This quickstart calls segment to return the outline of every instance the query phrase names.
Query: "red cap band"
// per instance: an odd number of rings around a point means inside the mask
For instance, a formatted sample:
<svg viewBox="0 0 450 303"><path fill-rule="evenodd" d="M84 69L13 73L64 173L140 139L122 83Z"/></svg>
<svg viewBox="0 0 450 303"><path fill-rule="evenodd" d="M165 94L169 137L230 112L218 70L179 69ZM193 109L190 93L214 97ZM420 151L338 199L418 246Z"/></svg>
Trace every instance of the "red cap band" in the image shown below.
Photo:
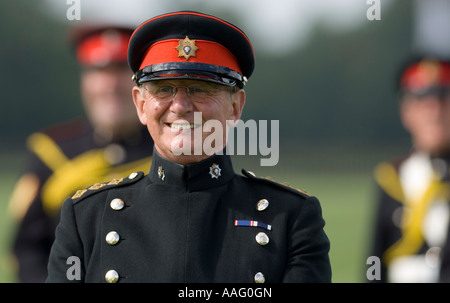
<svg viewBox="0 0 450 303"><path fill-rule="evenodd" d="M114 62L127 63L127 56L129 35L114 30L110 30L89 37L79 43L77 50L77 59L82 65L89 66L103 66L109 63Z"/></svg>
<svg viewBox="0 0 450 303"><path fill-rule="evenodd" d="M156 64L174 62L189 62L202 63L227 67L242 74L240 67L236 58L229 50L220 44L215 42L202 40L188 40L195 43L195 49L189 49L189 56L186 60L186 56L180 54L186 54L186 52L176 49L182 47L182 43L183 39L170 39L168 40L160 41L153 44L151 46L146 52L139 69L143 69L144 67Z"/></svg>
<svg viewBox="0 0 450 303"><path fill-rule="evenodd" d="M401 78L401 85L404 89L415 90L419 90L431 87L435 87L450 86L450 65L442 62L430 60L426 60L415 64L406 69Z"/></svg>

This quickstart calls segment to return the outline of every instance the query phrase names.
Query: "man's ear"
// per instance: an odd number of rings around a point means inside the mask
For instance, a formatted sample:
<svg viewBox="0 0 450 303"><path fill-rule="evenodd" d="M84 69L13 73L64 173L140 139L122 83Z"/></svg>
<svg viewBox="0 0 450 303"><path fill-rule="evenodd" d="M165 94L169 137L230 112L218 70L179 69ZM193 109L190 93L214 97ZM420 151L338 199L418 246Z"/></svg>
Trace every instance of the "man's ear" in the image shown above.
<svg viewBox="0 0 450 303"><path fill-rule="evenodd" d="M145 112L145 103L146 101L144 97L144 94L138 86L134 86L132 90L132 93L133 101L135 105L140 122L144 125L148 124L147 123L147 118Z"/></svg>
<svg viewBox="0 0 450 303"><path fill-rule="evenodd" d="M235 122L241 118L242 113L244 105L245 105L246 97L245 90L241 89L235 93L232 94L232 111L230 116L230 120L234 120Z"/></svg>

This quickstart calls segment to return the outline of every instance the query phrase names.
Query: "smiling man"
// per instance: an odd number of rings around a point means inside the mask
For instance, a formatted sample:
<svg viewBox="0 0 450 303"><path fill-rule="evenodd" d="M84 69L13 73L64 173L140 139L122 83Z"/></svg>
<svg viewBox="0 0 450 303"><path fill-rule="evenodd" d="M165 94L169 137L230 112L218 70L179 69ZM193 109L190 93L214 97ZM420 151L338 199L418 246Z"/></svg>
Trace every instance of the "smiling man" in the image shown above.
<svg viewBox="0 0 450 303"><path fill-rule="evenodd" d="M232 122L239 120L245 101L245 91L235 85L231 86L218 84L203 80L156 80L144 82L133 89L133 96L141 122L148 127L149 133L158 140L156 151L166 158L181 164L188 164L201 161L222 150L226 141L226 131ZM223 144L211 146L206 150L203 142L211 135L212 131L203 131L207 123L217 123L214 131L220 131L221 139L216 141ZM195 75L186 75L180 78L191 77L195 79Z"/></svg>
<svg viewBox="0 0 450 303"><path fill-rule="evenodd" d="M231 126L240 118L245 102L244 86L254 69L254 53L248 37L237 27L216 17L188 10L159 16L145 22L134 31L129 44L128 60L136 82L132 94L140 121L146 126L155 143L150 172L146 176L143 172L133 173L128 177L94 185L77 193L65 201L50 258L48 282L256 282L331 282L331 269L328 255L330 243L323 229L324 225L319 200L303 192L256 176L250 172L242 170L243 175L235 174L229 155L224 154L227 126ZM198 143L203 147L211 134L212 128L207 127L213 120L221 132L209 150L195 150ZM67 260L74 257L81 261L74 265Z"/></svg>

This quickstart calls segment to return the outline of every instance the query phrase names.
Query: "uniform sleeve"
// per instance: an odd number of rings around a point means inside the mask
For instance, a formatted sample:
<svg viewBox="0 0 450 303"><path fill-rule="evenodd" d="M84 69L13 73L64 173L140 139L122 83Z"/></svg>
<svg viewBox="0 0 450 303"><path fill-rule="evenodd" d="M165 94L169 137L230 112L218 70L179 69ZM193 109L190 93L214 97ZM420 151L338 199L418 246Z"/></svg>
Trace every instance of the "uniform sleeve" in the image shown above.
<svg viewBox="0 0 450 303"><path fill-rule="evenodd" d="M55 240L51 249L48 266L48 276L46 282L51 283L78 282L83 282L85 274L83 259L83 246L78 232L73 202L69 197L64 202L61 213L61 219L59 224L56 229Z"/></svg>
<svg viewBox="0 0 450 303"><path fill-rule="evenodd" d="M304 203L293 225L290 237L287 266L283 278L283 282L299 283L302 282L331 282L331 267L328 254L330 247L330 243L328 238L323 229L325 223L322 216L322 212L319 201L314 197L309 197Z"/></svg>
<svg viewBox="0 0 450 303"><path fill-rule="evenodd" d="M9 210L11 215L15 220L17 226L17 230L14 236L12 251L18 262L19 266L18 277L20 282L34 283L39 282L44 282L47 275L47 270L48 256L51 245L54 239L54 231L58 218L49 216L43 211L41 196L41 187L50 173L50 170L40 161L36 155L30 152L27 163L26 170L19 180L11 196L9 203Z"/></svg>

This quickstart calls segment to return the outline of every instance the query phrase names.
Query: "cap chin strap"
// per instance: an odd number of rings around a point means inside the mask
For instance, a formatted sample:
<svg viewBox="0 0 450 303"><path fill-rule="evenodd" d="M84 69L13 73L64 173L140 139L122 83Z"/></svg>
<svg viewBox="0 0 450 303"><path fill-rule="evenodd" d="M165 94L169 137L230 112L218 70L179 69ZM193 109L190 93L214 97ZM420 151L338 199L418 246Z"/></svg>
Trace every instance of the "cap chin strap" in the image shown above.
<svg viewBox="0 0 450 303"><path fill-rule="evenodd" d="M247 78L242 76L241 74L227 67L195 62L173 62L169 63L163 63L147 66L140 70L132 78L139 84L144 82L156 80L173 79L190 79L208 81L224 85L231 86L238 85L241 89L246 84Z"/></svg>

